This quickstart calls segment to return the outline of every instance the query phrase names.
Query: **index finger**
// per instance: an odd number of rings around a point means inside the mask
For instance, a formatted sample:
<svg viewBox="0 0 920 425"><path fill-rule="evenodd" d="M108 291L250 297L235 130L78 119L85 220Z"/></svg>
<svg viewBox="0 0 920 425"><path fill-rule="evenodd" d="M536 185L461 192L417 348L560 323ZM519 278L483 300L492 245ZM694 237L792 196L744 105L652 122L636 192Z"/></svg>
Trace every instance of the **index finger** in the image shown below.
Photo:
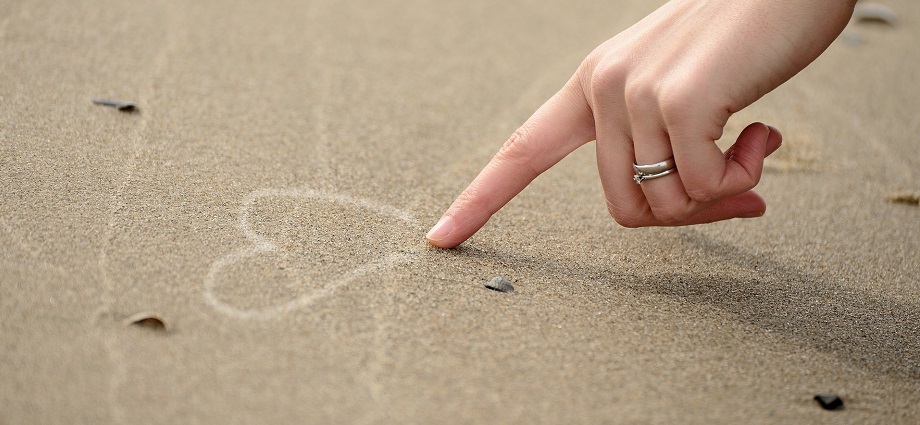
<svg viewBox="0 0 920 425"><path fill-rule="evenodd" d="M462 243L476 232L499 210L519 193L532 181L578 147L594 138L593 118L589 108L577 85L570 82L543 105L507 140L498 152L467 188L459 196L426 236L430 244L443 248L452 248Z"/></svg>

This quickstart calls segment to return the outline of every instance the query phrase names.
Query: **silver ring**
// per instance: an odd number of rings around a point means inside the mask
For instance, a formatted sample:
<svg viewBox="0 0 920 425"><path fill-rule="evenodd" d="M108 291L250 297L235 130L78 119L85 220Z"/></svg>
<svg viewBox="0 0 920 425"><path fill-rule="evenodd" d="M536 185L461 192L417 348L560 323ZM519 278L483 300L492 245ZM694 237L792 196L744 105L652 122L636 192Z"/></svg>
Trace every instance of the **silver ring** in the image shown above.
<svg viewBox="0 0 920 425"><path fill-rule="evenodd" d="M672 157L657 163L645 165L641 165L634 163L633 167L635 172L638 174L656 174L674 168L676 164Z"/></svg>
<svg viewBox="0 0 920 425"><path fill-rule="evenodd" d="M633 168L636 173L633 177L636 184L640 184L644 181L659 178L673 173L677 171L673 157L657 163L645 165L633 164Z"/></svg>

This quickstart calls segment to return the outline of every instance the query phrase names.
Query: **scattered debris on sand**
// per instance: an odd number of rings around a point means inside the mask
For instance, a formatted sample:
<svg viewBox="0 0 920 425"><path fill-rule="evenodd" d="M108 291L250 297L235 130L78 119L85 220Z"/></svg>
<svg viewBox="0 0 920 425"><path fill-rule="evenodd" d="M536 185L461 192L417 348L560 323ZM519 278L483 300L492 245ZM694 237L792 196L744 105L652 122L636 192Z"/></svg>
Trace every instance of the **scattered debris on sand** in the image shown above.
<svg viewBox="0 0 920 425"><path fill-rule="evenodd" d="M825 410L837 410L843 407L843 400L838 395L834 394L818 394L813 397Z"/></svg>
<svg viewBox="0 0 920 425"><path fill-rule="evenodd" d="M484 284L485 287L492 290L502 292L513 292L515 289L511 282L500 276L497 276L488 282Z"/></svg>
<svg viewBox="0 0 920 425"><path fill-rule="evenodd" d="M157 314L149 312L138 312L127 317L122 321L125 326L131 326L140 327L162 332L166 330L166 326L163 320Z"/></svg>
<svg viewBox="0 0 920 425"><path fill-rule="evenodd" d="M893 26L897 23L897 14L889 7L879 3L867 2L860 2L855 7L853 15L853 20L863 23L866 22L873 22L882 23Z"/></svg>
<svg viewBox="0 0 920 425"><path fill-rule="evenodd" d="M910 193L912 192L900 192L898 193L891 193L886 196L886 198L890 203L904 204L916 206L920 206L920 192Z"/></svg>
<svg viewBox="0 0 920 425"><path fill-rule="evenodd" d="M132 101L128 101L108 99L99 98L95 98L91 100L94 104L113 107L120 111L127 112L132 112L137 110L137 103Z"/></svg>

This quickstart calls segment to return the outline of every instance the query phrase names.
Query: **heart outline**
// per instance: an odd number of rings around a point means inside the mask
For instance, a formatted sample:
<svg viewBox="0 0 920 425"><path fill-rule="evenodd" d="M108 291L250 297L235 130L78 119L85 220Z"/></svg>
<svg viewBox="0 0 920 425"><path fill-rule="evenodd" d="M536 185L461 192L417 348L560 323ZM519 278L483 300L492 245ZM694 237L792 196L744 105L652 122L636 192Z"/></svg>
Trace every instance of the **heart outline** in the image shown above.
<svg viewBox="0 0 920 425"><path fill-rule="evenodd" d="M415 227L417 223L411 214L388 205L378 204L368 200L356 198L346 195L330 193L307 188L299 189L262 189L251 192L241 204L238 226L246 238L253 244L245 249L232 252L212 262L204 281L202 297L210 307L227 316L250 320L263 320L275 318L296 310L307 307L317 301L330 295L338 288L361 276L396 264L413 262L419 253L398 253L368 262L348 272L344 276L306 294L283 304L253 309L244 309L233 306L221 300L214 292L218 278L223 268L256 255L279 251L277 244L253 231L249 223L249 210L254 203L265 198L279 197L323 200L329 202L356 206L398 219L410 226Z"/></svg>

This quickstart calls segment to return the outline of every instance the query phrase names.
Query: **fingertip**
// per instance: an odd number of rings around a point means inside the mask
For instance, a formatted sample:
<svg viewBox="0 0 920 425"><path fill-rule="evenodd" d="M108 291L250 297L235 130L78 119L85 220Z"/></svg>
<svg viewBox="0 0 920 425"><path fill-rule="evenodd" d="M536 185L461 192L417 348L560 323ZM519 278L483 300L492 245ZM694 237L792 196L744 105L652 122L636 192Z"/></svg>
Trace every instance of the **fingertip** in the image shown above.
<svg viewBox="0 0 920 425"><path fill-rule="evenodd" d="M757 218L762 217L765 213L765 209L763 210L757 210L744 213L740 214L737 218Z"/></svg>
<svg viewBox="0 0 920 425"><path fill-rule="evenodd" d="M743 133L750 131L759 131L764 136L758 136L758 133L754 133L749 136L755 141L763 140L764 145L767 145L770 139L770 135L774 129L770 126L764 123L760 122L754 122L747 126L742 132ZM761 130L755 130L759 128Z"/></svg>
<svg viewBox="0 0 920 425"><path fill-rule="evenodd" d="M426 238L431 245L443 248L450 248L454 247L460 243L451 244L449 238L456 226L456 224L452 217L445 215L430 229L426 235Z"/></svg>
<svg viewBox="0 0 920 425"><path fill-rule="evenodd" d="M767 125L768 131L766 149L766 156L770 155L776 151L781 147L783 138L781 132L776 128L772 126Z"/></svg>
<svg viewBox="0 0 920 425"><path fill-rule="evenodd" d="M771 135L775 135L774 134L780 137L781 139L782 135L781 133L776 127L769 125L767 125L765 124L768 129L769 130Z"/></svg>
<svg viewBox="0 0 920 425"><path fill-rule="evenodd" d="M751 190L743 194L738 197L741 201L740 205L745 205L744 212L736 216L739 218L755 218L763 216L766 211L766 202L764 198L755 191Z"/></svg>

